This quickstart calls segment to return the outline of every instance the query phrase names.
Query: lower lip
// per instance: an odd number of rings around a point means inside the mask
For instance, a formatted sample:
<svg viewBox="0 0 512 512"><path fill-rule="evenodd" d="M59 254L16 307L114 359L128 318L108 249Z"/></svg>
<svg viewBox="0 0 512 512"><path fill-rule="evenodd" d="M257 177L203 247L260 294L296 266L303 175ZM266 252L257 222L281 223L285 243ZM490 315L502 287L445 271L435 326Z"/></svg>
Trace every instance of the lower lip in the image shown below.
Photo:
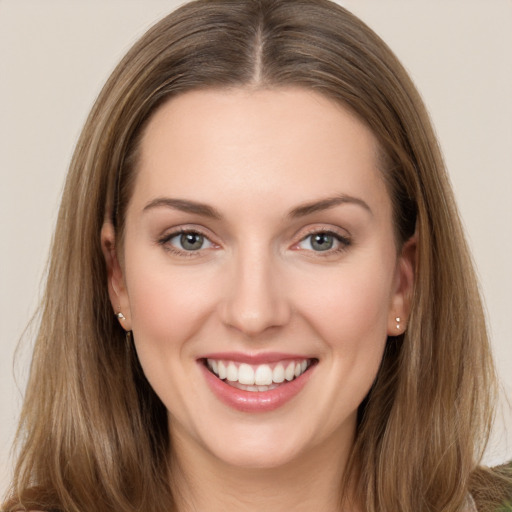
<svg viewBox="0 0 512 512"><path fill-rule="evenodd" d="M202 361L198 361L203 372L205 378L210 388L217 397L225 404L237 410L244 412L267 412L275 410L282 406L299 394L309 379L314 369L314 365L310 366L307 371L292 381L284 383L278 387L269 391L257 392L246 391L233 387L221 380L208 370Z"/></svg>

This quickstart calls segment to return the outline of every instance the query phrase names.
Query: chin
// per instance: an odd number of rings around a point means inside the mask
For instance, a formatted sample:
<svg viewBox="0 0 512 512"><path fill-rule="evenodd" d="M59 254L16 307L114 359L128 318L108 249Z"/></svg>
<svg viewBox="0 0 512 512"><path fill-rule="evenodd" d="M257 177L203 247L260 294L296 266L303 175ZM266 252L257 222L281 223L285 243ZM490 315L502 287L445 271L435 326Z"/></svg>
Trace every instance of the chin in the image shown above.
<svg viewBox="0 0 512 512"><path fill-rule="evenodd" d="M293 431L292 425L279 425L272 422L267 424L239 425L239 428L227 429L220 435L213 436L209 439L203 438L206 443L202 445L218 460L229 466L242 469L273 469L283 467L300 460L306 453L315 448L315 440L308 437L307 432Z"/></svg>
<svg viewBox="0 0 512 512"><path fill-rule="evenodd" d="M216 454L219 459L227 465L236 468L250 470L269 470L283 467L295 461L299 457L297 453L286 452L282 450L278 450L267 448L252 449L249 447L237 445L238 449Z"/></svg>

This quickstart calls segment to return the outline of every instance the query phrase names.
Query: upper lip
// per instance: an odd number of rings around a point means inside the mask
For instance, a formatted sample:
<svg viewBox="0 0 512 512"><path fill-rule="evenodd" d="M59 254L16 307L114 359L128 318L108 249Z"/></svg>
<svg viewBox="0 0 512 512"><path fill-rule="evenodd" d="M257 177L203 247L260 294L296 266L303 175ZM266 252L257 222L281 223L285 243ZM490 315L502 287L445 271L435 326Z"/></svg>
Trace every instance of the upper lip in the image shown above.
<svg viewBox="0 0 512 512"><path fill-rule="evenodd" d="M220 360L224 360L255 365L290 360L302 360L313 359L313 357L302 354L297 354L274 352L248 353L238 352L218 352L216 353L211 353L201 356L199 360L209 359Z"/></svg>

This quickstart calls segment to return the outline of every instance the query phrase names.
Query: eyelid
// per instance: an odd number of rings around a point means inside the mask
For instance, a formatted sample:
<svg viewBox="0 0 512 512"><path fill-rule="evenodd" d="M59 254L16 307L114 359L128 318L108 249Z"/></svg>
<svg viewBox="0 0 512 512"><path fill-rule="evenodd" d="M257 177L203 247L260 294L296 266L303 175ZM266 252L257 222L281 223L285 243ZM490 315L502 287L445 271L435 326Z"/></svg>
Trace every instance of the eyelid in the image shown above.
<svg viewBox="0 0 512 512"><path fill-rule="evenodd" d="M353 243L352 236L345 230L331 226L315 226L306 229L298 234L298 241L292 245L292 249L297 250L301 250L314 253L319 256L326 256L346 250ZM324 251L315 251L311 249L304 249L298 246L307 239L316 234L325 234L333 236L341 246L333 249L328 249Z"/></svg>
<svg viewBox="0 0 512 512"><path fill-rule="evenodd" d="M181 256L190 257L199 256L212 248L217 249L221 247L219 243L215 242L209 230L197 225L180 225L168 229L165 233L157 238L156 242L170 252ZM345 250L353 243L352 236L344 229L332 226L316 225L300 230L296 237L296 242L293 243L291 249L314 253L317 256L328 256ZM200 235L206 239L211 245L208 247L195 250L182 250L168 242L174 238L186 233L194 233ZM316 234L326 234L334 237L338 242L340 247L324 250L326 251L316 251L299 247L299 245L309 237Z"/></svg>
<svg viewBox="0 0 512 512"><path fill-rule="evenodd" d="M348 230L346 229L331 225L332 224L314 224L301 229L297 233L294 238L300 241L309 236L313 234L322 233L328 233L340 238L345 239L351 239L352 237Z"/></svg>
<svg viewBox="0 0 512 512"><path fill-rule="evenodd" d="M188 257L201 256L204 252L213 248L218 248L219 244L212 240L213 237L207 233L208 230L196 225L182 225L167 229L163 235L158 237L156 241L159 245L163 246L166 250L179 256ZM169 242L174 238L184 234L198 234L208 241L210 245L209 247L203 248L197 250L189 251L179 248Z"/></svg>
<svg viewBox="0 0 512 512"><path fill-rule="evenodd" d="M173 247L177 247L180 251L181 249L175 245L171 243L174 239L180 239L184 235L196 235L200 237L205 242L207 242L208 247L201 247L201 249L198 249L194 251L189 251L185 250L185 252L199 252L199 251L210 247L213 246L213 242L206 236L201 233L193 231L182 231L168 237L168 243L170 243Z"/></svg>

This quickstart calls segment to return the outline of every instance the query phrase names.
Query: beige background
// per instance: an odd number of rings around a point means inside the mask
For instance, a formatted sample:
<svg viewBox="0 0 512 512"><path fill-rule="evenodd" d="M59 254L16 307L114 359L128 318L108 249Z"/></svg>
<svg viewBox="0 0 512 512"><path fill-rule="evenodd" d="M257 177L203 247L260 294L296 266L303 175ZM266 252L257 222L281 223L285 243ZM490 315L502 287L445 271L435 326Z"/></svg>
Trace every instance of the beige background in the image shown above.
<svg viewBox="0 0 512 512"><path fill-rule="evenodd" d="M180 2L156 0L0 0L0 298L0 489L5 488L9 473L8 453L16 422L29 363L31 337L20 349L17 364L13 364L14 348L36 305L64 175L81 126L99 89L117 61L143 31ZM481 279L498 367L507 396L511 396L512 382L512 2L508 0L348 0L343 3L361 17L387 41L410 71L429 107L442 145ZM493 464L512 458L512 414L509 406L501 408L495 434L486 456L486 463Z"/></svg>

